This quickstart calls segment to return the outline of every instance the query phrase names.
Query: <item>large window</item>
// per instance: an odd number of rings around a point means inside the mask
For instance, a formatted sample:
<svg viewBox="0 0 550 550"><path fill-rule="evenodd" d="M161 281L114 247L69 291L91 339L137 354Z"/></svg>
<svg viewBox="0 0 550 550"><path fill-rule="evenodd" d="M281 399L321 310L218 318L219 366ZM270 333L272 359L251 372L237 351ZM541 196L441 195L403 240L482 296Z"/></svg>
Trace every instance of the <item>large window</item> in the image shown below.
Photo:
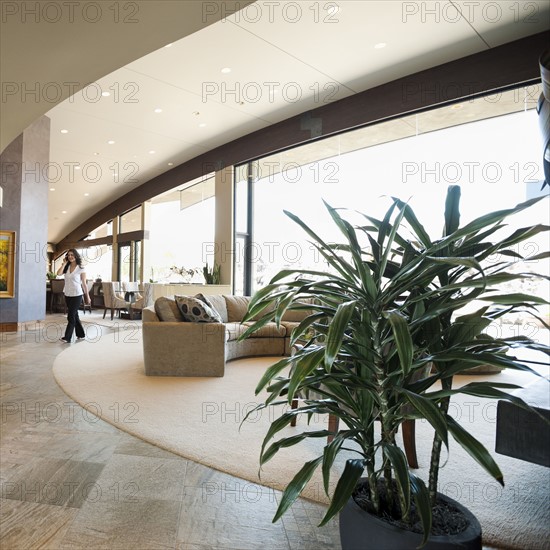
<svg viewBox="0 0 550 550"><path fill-rule="evenodd" d="M202 282L202 267L207 263L213 266L214 248L215 216L214 177L210 177L197 182L193 182L153 199L151 206L150 237L150 257L151 273L145 273L145 279L151 279L157 282L179 282L186 279L192 282ZM194 274L187 278L171 269L173 267L194 270Z"/></svg>
<svg viewBox="0 0 550 550"><path fill-rule="evenodd" d="M390 195L409 201L431 235L439 237L443 223L443 205L448 184L460 184L462 189L461 212L463 221L468 221L486 212L515 205L540 189L543 177L541 166L542 149L535 106L539 90L524 88L369 127L259 160L259 176L254 183L253 206L253 234L250 283L252 293L267 284L273 275L285 267L318 269L322 263L303 230L285 214L286 210L299 217L328 240L338 238L322 201L335 207L353 209L380 218L388 207ZM536 208L512 220L518 227L538 223L548 224L550 220L548 201L542 201ZM548 250L547 236L528 243L531 252ZM548 274L548 262L539 260L532 270ZM547 283L542 282L535 292L547 297L550 292Z"/></svg>

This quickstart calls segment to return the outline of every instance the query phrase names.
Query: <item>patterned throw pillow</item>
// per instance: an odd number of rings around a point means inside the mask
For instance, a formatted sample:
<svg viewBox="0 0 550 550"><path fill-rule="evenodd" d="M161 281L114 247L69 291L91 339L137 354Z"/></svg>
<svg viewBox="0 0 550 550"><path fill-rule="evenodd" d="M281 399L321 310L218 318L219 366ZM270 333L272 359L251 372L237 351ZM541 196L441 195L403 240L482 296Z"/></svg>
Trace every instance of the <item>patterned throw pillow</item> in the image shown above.
<svg viewBox="0 0 550 550"><path fill-rule="evenodd" d="M204 302L194 297L188 296L175 296L175 300L179 310L183 317L184 321L191 322L221 323L222 321L218 313L211 307Z"/></svg>

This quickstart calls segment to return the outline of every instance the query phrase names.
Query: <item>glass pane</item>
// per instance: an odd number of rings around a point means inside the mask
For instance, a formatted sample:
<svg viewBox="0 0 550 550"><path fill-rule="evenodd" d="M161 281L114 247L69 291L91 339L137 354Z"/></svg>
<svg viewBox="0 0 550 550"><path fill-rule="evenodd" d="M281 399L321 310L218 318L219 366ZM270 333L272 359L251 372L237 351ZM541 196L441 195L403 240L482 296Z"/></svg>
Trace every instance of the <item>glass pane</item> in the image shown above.
<svg viewBox="0 0 550 550"><path fill-rule="evenodd" d="M142 229L141 224L141 206L139 206L134 209L124 214L120 218L120 226L119 233L125 233Z"/></svg>
<svg viewBox="0 0 550 550"><path fill-rule="evenodd" d="M152 202L151 207L150 242L150 264L154 271L156 281L160 283L189 281L199 283L203 282L202 268L207 261L212 266L215 248L214 244L215 224L215 198L211 197L180 210L180 193L175 193L158 202ZM187 277L171 268L192 270L192 274Z"/></svg>
<svg viewBox="0 0 550 550"><path fill-rule="evenodd" d="M292 150L260 160L260 166L267 166L270 170L254 184L254 242L250 250L253 260L252 286L254 292L268 283L272 276L284 268L301 269L326 269L325 263L310 243L304 231L282 212L288 209L328 241L341 239L324 206L323 200L332 206L361 212L382 219L394 195L408 201L432 238L441 237L444 199L449 184L461 185L461 224L491 211L510 207L529 198L533 189L540 189L543 177L539 122L533 102L525 101L525 97L537 97L537 93L532 91L525 96L523 88L500 94L496 106L493 98L483 98L362 129L309 145L306 151ZM550 216L547 201L543 201L534 208L509 220L519 227L528 227L534 223L549 224ZM542 236L529 243L530 249L518 252L536 254L547 250L548 244ZM529 289L543 297L550 295L549 283L542 278L536 289ZM533 261L532 270L548 276L548 262ZM365 223L358 213L353 221ZM314 147L318 147L318 156L315 161Z"/></svg>
<svg viewBox="0 0 550 550"><path fill-rule="evenodd" d="M132 259L131 254L131 245L119 245L119 275L118 280L121 282L126 282L130 281L130 264Z"/></svg>

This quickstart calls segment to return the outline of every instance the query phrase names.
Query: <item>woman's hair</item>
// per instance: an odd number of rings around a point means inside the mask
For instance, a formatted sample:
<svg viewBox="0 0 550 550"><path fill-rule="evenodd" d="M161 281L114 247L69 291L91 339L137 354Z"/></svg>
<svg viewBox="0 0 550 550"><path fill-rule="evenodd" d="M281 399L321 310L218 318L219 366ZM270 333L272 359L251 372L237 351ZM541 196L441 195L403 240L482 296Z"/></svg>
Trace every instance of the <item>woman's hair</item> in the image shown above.
<svg viewBox="0 0 550 550"><path fill-rule="evenodd" d="M78 267L82 267L82 259L79 253L74 249L72 248L67 251L65 258L69 253L73 253L76 263ZM66 273L69 268L70 264L68 263L67 263L64 268L63 273Z"/></svg>

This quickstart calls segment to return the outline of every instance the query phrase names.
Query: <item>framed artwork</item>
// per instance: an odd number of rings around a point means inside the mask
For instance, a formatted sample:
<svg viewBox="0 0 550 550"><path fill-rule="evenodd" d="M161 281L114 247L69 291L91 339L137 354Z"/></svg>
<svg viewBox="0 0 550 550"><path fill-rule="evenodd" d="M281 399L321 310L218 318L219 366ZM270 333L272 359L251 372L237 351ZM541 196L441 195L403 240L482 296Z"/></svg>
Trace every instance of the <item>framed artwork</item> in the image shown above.
<svg viewBox="0 0 550 550"><path fill-rule="evenodd" d="M15 265L15 231L0 231L0 298L14 298Z"/></svg>

